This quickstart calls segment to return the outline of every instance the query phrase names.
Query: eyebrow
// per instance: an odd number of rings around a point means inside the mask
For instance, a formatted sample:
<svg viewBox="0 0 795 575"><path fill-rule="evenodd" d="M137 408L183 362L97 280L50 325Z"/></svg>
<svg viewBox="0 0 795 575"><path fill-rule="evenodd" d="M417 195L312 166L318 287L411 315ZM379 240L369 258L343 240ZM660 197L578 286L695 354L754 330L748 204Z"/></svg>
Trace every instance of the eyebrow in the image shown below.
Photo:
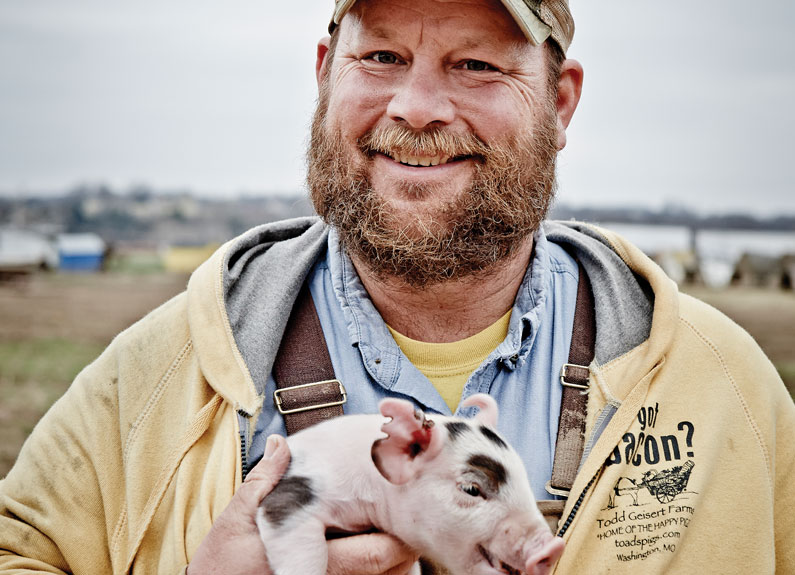
<svg viewBox="0 0 795 575"><path fill-rule="evenodd" d="M527 43L517 41L509 44L506 51L505 46L498 46L496 42L491 38L479 39L470 38L463 41L462 48L466 50L471 50L480 48L484 48L502 52L507 52L510 58L517 63L523 61L526 57L526 53Z"/></svg>
<svg viewBox="0 0 795 575"><path fill-rule="evenodd" d="M389 28L376 26L370 28L365 32L365 36L371 36L377 39L391 39L395 35Z"/></svg>
<svg viewBox="0 0 795 575"><path fill-rule="evenodd" d="M497 45L493 38L484 36L482 37L471 37L465 38L459 46L460 49L467 50L471 50L482 48L507 52L514 65L519 65L526 57L526 50L528 43L520 41L511 42L507 50L503 47ZM367 27L362 26L362 35L364 39L370 41L375 40L400 41L400 36L387 26L371 25Z"/></svg>
<svg viewBox="0 0 795 575"><path fill-rule="evenodd" d="M483 46L493 48L495 47L495 43L492 38L487 38L483 40L471 38L469 38L463 41L463 49L473 49L478 48Z"/></svg>

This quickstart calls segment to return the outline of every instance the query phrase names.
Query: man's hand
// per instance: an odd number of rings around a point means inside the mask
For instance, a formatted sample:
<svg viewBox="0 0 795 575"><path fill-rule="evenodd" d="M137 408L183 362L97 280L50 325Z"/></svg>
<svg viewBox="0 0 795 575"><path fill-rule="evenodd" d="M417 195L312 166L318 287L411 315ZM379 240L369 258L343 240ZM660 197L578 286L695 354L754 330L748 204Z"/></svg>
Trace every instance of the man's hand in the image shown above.
<svg viewBox="0 0 795 575"><path fill-rule="evenodd" d="M276 434L268 438L264 457L251 471L226 508L216 520L194 555L187 570L188 575L220 574L239 575L272 575L255 520L257 509L261 500L268 494L279 481L290 461L290 453L284 438ZM328 542L329 552L328 575L406 575L417 557L399 540L387 534L373 533L337 539Z"/></svg>
<svg viewBox="0 0 795 575"><path fill-rule="evenodd" d="M398 539L390 535L382 533L371 533L342 538L328 541L329 555L327 575L408 575L412 566L420 557L414 554Z"/></svg>
<svg viewBox="0 0 795 575"><path fill-rule="evenodd" d="M231 574L248 575L271 575L266 555L255 520L257 509L260 502L276 485L287 468L290 460L290 453L284 438L275 435L268 438L264 457L250 472L226 508L218 517L192 558L187 570L187 575Z"/></svg>

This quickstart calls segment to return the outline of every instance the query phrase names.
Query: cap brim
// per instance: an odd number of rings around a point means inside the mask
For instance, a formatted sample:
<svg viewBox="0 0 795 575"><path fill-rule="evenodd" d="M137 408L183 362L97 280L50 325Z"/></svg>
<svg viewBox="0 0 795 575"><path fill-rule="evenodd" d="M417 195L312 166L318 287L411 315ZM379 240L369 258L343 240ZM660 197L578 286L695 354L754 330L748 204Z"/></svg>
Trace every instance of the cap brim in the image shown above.
<svg viewBox="0 0 795 575"><path fill-rule="evenodd" d="M349 10L356 0L345 0L337 3L332 21L336 24L339 25L341 19L344 14Z"/></svg>
<svg viewBox="0 0 795 575"><path fill-rule="evenodd" d="M524 0L502 0L503 4L510 13L528 39L535 45L542 45L552 33L552 28L545 23L525 4ZM337 3L332 21L334 24L339 25L340 21L345 14L352 6L356 0L345 0Z"/></svg>
<svg viewBox="0 0 795 575"><path fill-rule="evenodd" d="M526 36L534 45L541 45L548 39L552 32L552 28L545 23L527 6L523 0L502 0L502 3L511 14Z"/></svg>

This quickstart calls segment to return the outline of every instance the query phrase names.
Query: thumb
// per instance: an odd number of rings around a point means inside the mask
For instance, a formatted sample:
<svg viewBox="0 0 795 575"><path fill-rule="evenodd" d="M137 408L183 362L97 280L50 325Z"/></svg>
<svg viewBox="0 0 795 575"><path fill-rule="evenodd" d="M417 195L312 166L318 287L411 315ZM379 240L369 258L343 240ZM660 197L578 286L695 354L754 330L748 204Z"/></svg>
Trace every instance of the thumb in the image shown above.
<svg viewBox="0 0 795 575"><path fill-rule="evenodd" d="M241 488L247 490L247 496L253 498L256 506L278 483L290 463L290 452L285 438L275 434L268 437L264 456L248 474Z"/></svg>

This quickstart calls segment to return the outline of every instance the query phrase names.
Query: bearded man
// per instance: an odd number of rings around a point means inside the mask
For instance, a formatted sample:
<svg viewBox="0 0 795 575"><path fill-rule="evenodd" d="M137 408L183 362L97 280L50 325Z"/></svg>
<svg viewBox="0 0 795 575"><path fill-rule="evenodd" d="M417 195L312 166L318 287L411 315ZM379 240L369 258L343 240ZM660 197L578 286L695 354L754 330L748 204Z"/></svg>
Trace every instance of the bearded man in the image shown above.
<svg viewBox="0 0 795 575"><path fill-rule="evenodd" d="M565 57L575 29L566 0L337 0L329 36L317 45L318 103L309 150L308 188L320 217L259 226L225 245L193 275L186 291L125 332L84 372L35 430L0 489L0 572L147 573L270 573L254 519L258 505L279 480L290 458L283 435L310 422L294 417L297 403L319 420L336 413L374 412L382 397L405 397L429 413L462 413L461 400L481 391L500 404L500 431L522 456L533 492L566 546L554 573L795 573L795 490L788 478L795 469L795 407L774 369L753 341L720 313L679 293L656 265L621 237L588 225L544 221L554 193L555 160L580 97L583 75L580 64ZM418 557L390 534L366 531L328 539L329 573L407 573ZM308 309L317 316L319 337L297 336ZM327 372L316 378L313 369L327 350ZM322 394L294 398L305 383ZM584 346L586 360L570 359Z"/></svg>

